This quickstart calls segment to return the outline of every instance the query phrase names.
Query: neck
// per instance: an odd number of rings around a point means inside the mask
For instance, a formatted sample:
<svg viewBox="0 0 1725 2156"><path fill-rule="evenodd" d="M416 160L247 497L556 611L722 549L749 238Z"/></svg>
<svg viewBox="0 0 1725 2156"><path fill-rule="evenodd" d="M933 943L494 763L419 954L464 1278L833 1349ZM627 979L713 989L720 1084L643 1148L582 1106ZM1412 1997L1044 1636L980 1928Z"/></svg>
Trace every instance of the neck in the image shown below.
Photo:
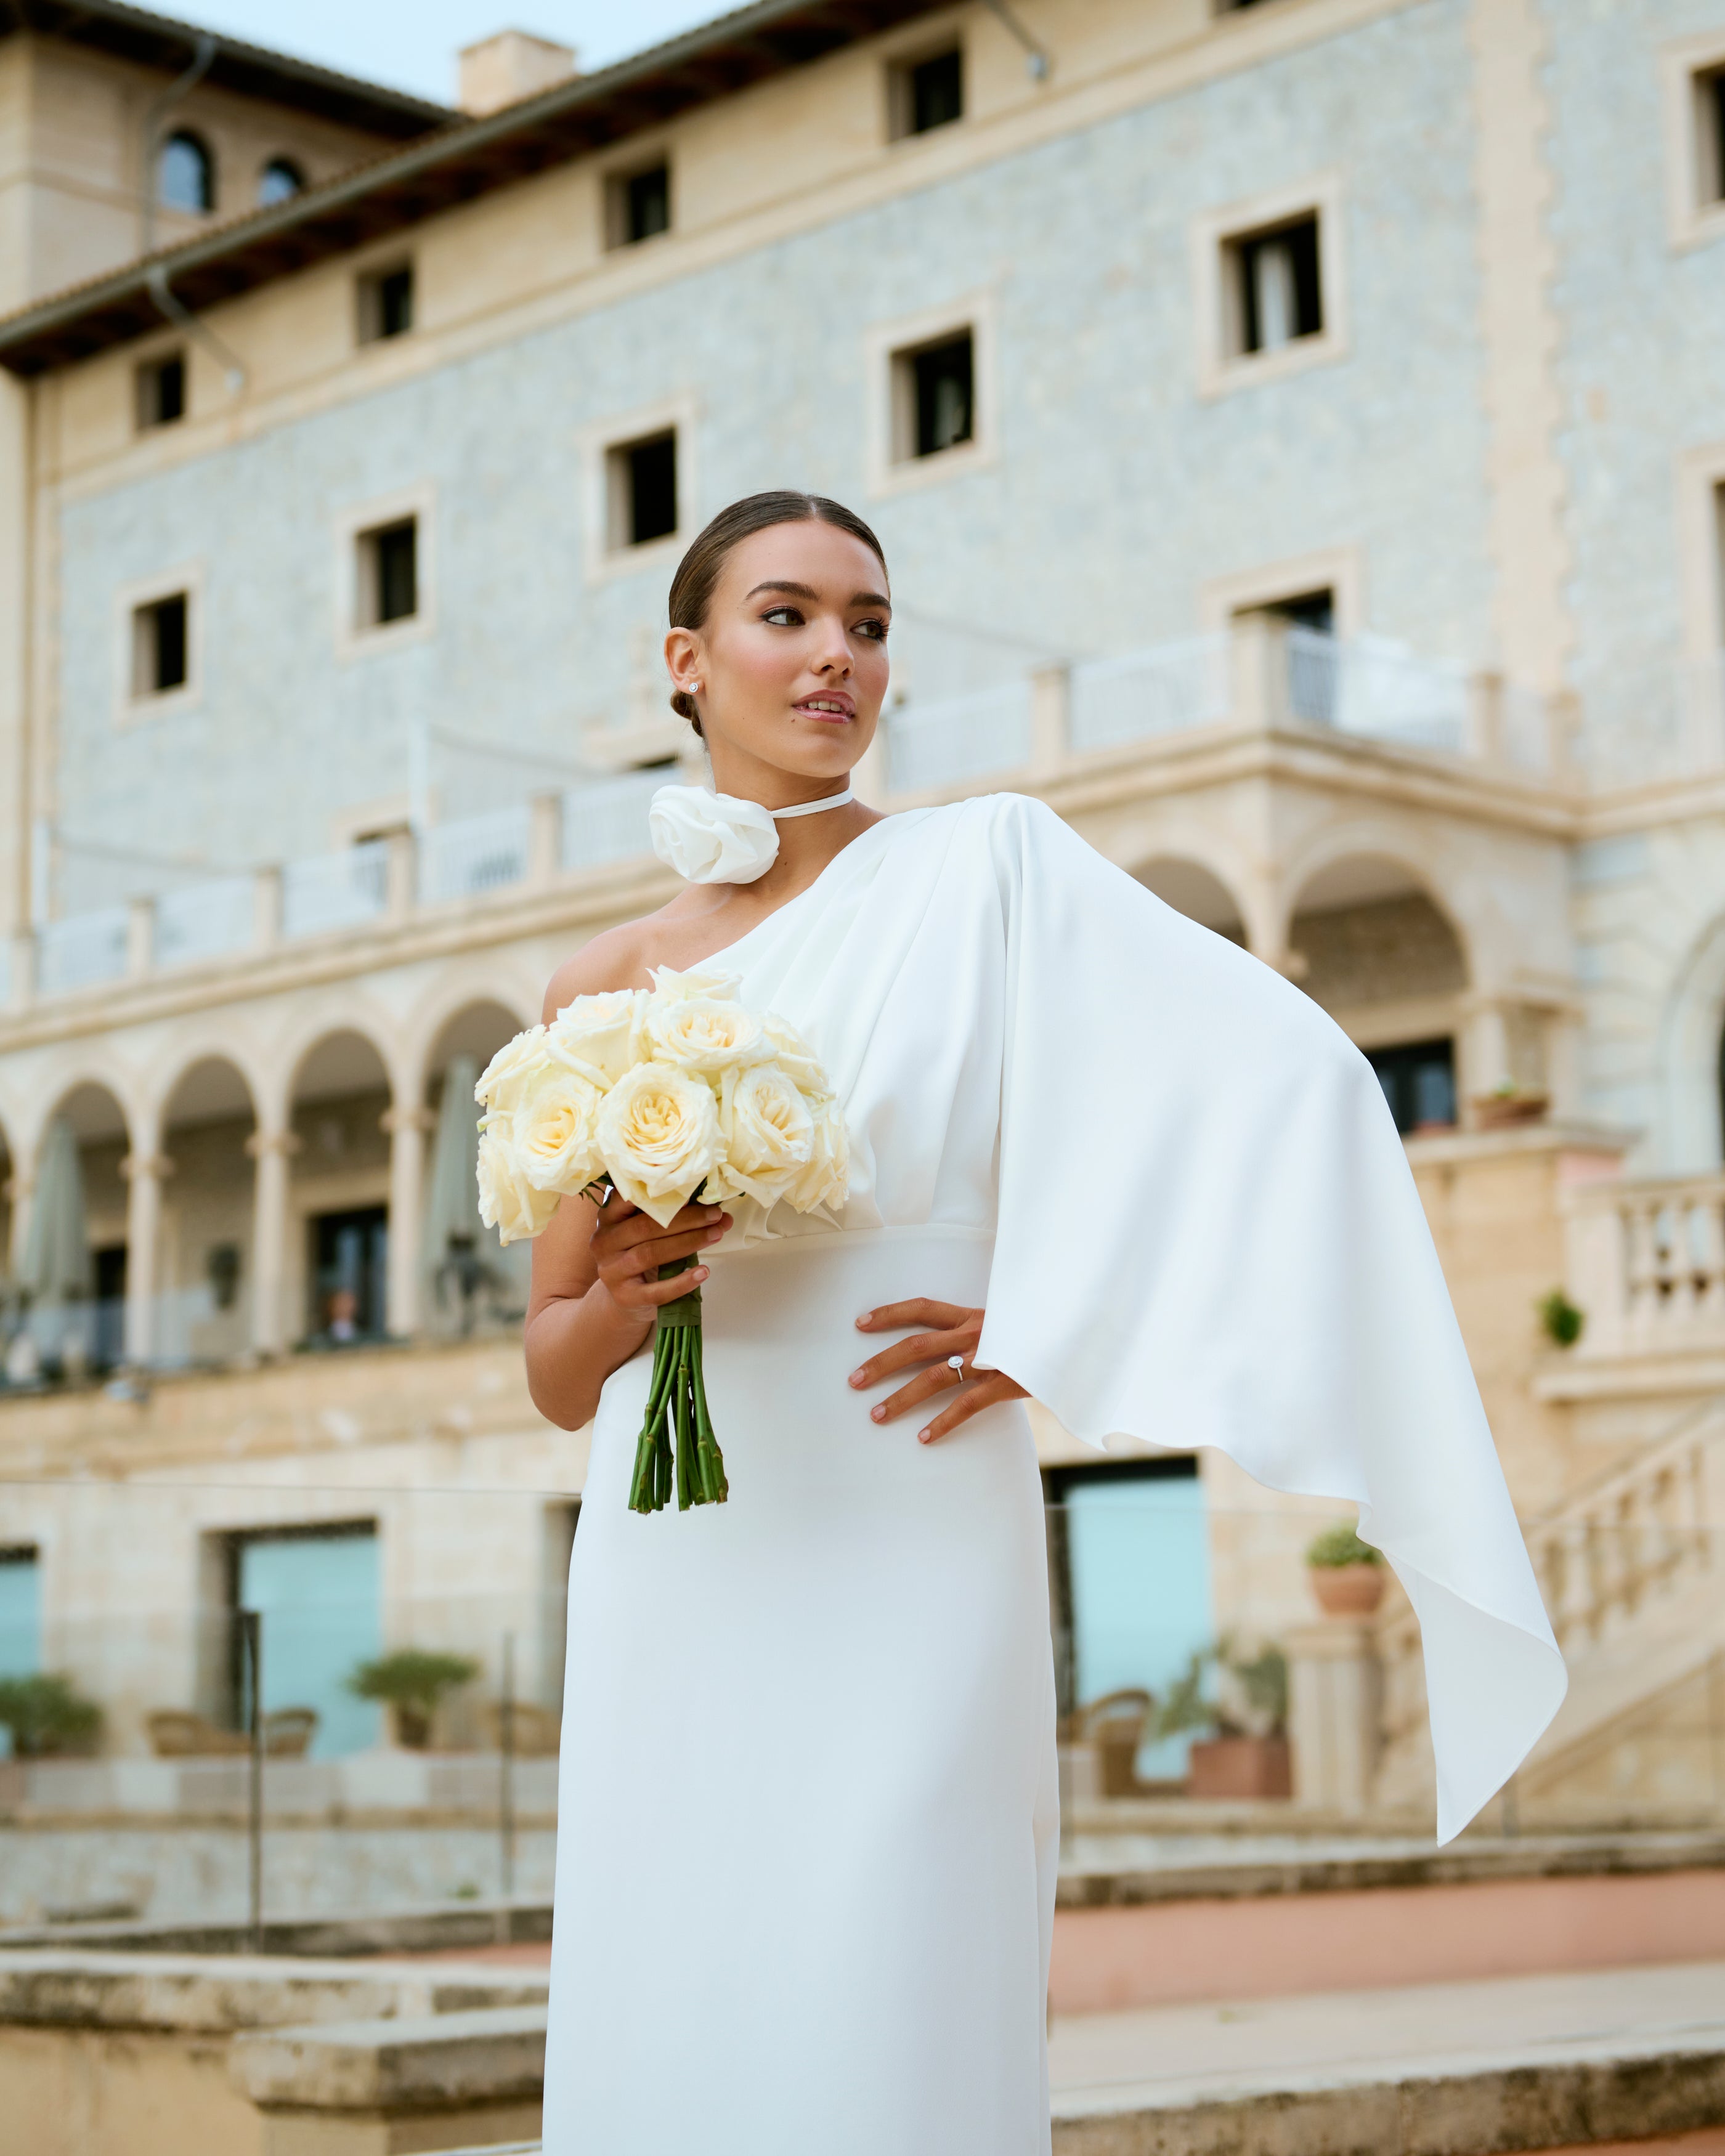
<svg viewBox="0 0 1725 2156"><path fill-rule="evenodd" d="M877 813L855 798L825 813L788 818L778 823L778 853L765 875L747 888L758 897L777 902L810 882L845 846L879 819ZM752 757L739 757L728 743L712 761L715 791L756 802L770 811L797 806L844 793L852 781L849 772L819 778L787 771Z"/></svg>

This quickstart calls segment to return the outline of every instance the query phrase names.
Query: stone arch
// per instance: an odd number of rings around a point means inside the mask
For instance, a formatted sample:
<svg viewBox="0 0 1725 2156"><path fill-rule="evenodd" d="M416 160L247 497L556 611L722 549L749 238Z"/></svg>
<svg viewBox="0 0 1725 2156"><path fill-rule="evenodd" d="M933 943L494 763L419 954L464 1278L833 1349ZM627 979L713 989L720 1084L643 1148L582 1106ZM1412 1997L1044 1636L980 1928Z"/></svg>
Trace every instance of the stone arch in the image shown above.
<svg viewBox="0 0 1725 2156"><path fill-rule="evenodd" d="M285 1116L299 1093L305 1068L329 1041L339 1036L351 1036L367 1046L381 1065L391 1094L401 1092L403 1063L399 1030L372 1002L357 995L318 999L311 1009L270 1055L265 1066L273 1081L270 1093L256 1088L260 1111L265 1121Z"/></svg>
<svg viewBox="0 0 1725 2156"><path fill-rule="evenodd" d="M157 1354L172 1361L222 1362L239 1354L252 1342L258 1270L254 1142L259 1124L257 1085L231 1049L206 1046L182 1050L175 1075L161 1094L157 1110L162 1183L155 1276L161 1301L154 1327Z"/></svg>
<svg viewBox="0 0 1725 2156"><path fill-rule="evenodd" d="M1292 924L1301 915L1413 896L1422 898L1454 938L1466 987L1479 986L1490 942L1488 925L1473 915L1462 899L1463 878L1445 874L1445 865L1433 847L1394 825L1353 823L1324 832L1290 862L1284 879L1286 930L1291 944L1298 947Z"/></svg>
<svg viewBox="0 0 1725 2156"><path fill-rule="evenodd" d="M449 1054L464 1050L479 1055L483 1062L502 1042L538 1020L539 997L525 977L499 981L495 968L464 970L454 978L440 978L434 996L426 998L403 1030L400 1061L408 1097L422 1101Z"/></svg>
<svg viewBox="0 0 1725 2156"><path fill-rule="evenodd" d="M1179 913L1244 947L1248 942L1246 911L1225 876L1197 855L1170 852L1157 854L1132 870L1136 880Z"/></svg>
<svg viewBox="0 0 1725 2156"><path fill-rule="evenodd" d="M389 1055L376 1036L340 1011L326 1011L287 1069L285 1109L289 1147L282 1305L288 1337L304 1332L334 1345L381 1337L389 1330L389 1302L400 1220L396 1114L403 1093Z"/></svg>

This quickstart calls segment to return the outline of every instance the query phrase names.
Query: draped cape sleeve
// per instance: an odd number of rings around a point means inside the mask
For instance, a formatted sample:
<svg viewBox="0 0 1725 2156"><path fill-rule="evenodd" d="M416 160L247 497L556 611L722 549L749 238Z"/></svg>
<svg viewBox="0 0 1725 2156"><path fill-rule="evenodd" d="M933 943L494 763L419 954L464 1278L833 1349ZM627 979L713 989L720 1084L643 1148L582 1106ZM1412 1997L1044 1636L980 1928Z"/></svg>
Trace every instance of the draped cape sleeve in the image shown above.
<svg viewBox="0 0 1725 2156"><path fill-rule="evenodd" d="M1007 960L997 1237L977 1363L1009 1373L1080 1439L1100 1445L1121 1436L1178 1450L1214 1445L1272 1490L1358 1503L1362 1536L1380 1548L1404 1585L1420 1625L1435 1765L1439 1840L1450 1839L1513 1772L1557 1710L1566 1681L1404 1149L1371 1067L1325 1013L1269 968L1166 906L1035 801L1002 796L989 831Z"/></svg>

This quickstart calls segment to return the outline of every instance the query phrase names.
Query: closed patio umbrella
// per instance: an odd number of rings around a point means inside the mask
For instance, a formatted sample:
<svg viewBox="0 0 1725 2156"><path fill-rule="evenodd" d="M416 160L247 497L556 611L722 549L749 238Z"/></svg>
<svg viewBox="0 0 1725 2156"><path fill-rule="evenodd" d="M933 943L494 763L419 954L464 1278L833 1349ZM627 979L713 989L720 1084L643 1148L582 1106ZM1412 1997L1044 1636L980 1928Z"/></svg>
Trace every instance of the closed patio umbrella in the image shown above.
<svg viewBox="0 0 1725 2156"><path fill-rule="evenodd" d="M81 1156L74 1133L65 1119L58 1116L50 1123L42 1146L18 1281L34 1308L57 1308L69 1301L88 1300L93 1288L93 1266L87 1231Z"/></svg>

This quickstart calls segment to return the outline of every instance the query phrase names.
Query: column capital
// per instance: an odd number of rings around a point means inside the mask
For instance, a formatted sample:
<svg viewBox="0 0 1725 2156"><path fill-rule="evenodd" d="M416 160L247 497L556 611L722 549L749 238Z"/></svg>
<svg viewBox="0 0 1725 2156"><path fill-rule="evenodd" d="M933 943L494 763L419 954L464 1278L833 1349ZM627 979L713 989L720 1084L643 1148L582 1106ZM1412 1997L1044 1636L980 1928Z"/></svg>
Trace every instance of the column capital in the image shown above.
<svg viewBox="0 0 1725 2156"><path fill-rule="evenodd" d="M123 1180L129 1182L142 1179L164 1180L176 1173L176 1162L164 1154L140 1154L129 1152L119 1163L119 1172Z"/></svg>
<svg viewBox="0 0 1725 2156"><path fill-rule="evenodd" d="M244 1149L249 1157L257 1159L265 1155L281 1155L291 1157L303 1149L304 1140L289 1128L271 1131L255 1130L244 1142Z"/></svg>
<svg viewBox="0 0 1725 2156"><path fill-rule="evenodd" d="M435 1127L436 1116L428 1107L391 1106L379 1118L379 1128L391 1137L410 1129L427 1133Z"/></svg>

